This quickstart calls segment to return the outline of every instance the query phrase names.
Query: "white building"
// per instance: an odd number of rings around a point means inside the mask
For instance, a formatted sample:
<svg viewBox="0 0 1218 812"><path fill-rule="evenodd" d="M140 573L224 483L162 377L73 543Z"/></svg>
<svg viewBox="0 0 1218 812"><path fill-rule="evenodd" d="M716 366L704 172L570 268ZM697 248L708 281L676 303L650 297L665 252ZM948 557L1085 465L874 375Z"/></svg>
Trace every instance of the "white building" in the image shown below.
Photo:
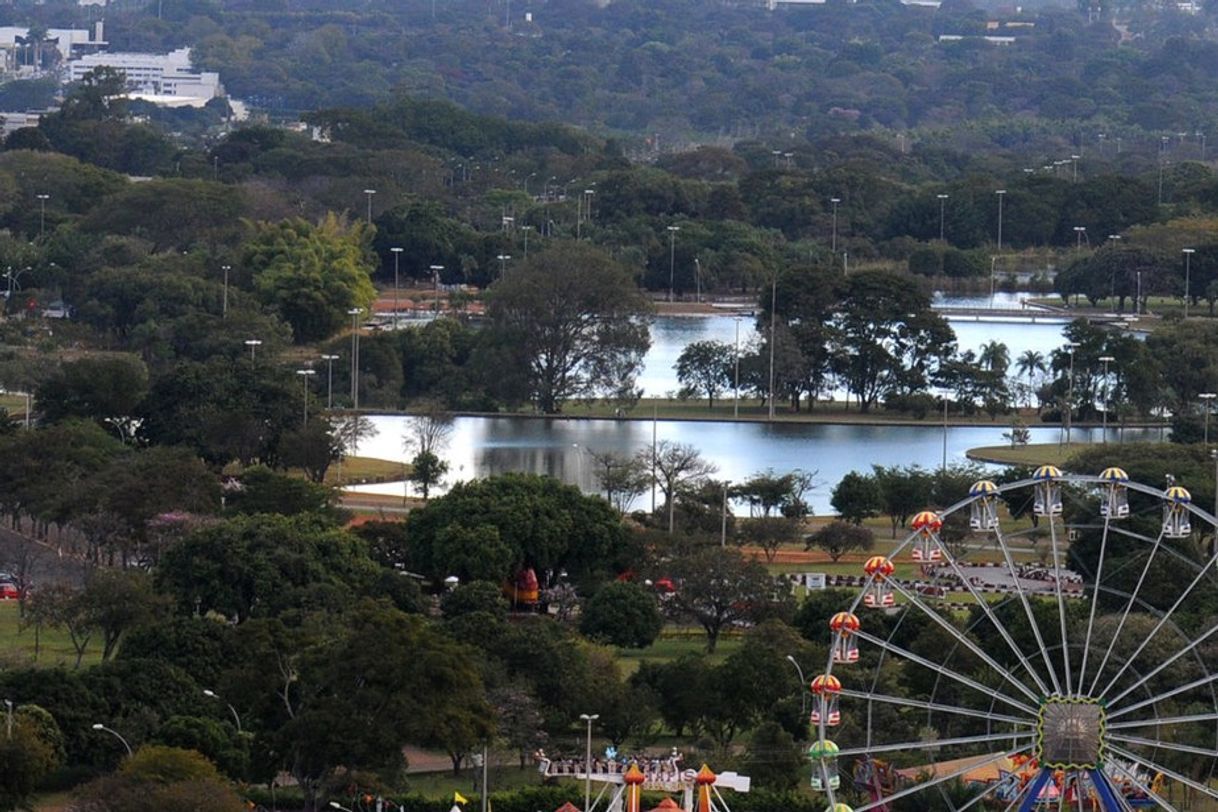
<svg viewBox="0 0 1218 812"><path fill-rule="evenodd" d="M53 70L60 63L73 58L78 58L105 49L107 44L103 38L103 26L99 21L93 29L48 29L40 42L34 43L28 41L29 27L5 26L0 27L0 57L5 71L35 76L44 69Z"/></svg>
<svg viewBox="0 0 1218 812"><path fill-rule="evenodd" d="M115 52L93 54L68 62L71 82L80 81L86 73L100 67L108 67L123 72L133 93L157 97L163 96L207 100L225 95L217 72L197 72L191 65L190 48L182 48L166 54Z"/></svg>

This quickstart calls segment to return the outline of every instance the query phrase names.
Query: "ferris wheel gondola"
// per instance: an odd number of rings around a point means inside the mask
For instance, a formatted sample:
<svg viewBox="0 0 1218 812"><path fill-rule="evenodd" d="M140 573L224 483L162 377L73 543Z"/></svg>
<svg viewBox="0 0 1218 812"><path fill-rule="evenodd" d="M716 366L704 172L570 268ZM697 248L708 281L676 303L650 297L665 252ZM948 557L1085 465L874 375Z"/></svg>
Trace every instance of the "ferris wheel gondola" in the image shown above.
<svg viewBox="0 0 1218 812"><path fill-rule="evenodd" d="M1072 475L1044 465L1027 480L1000 486L986 479L973 485L967 499L940 511L923 511L911 523L911 533L888 553L867 560L860 594L831 619L832 645L825 671L809 686L817 700L813 711L812 782L835 812L898 809L901 798L933 797L932 809L1071 809L1113 812L1138 808L1178 809L1169 799L1172 785L1190 793L1189 812L1218 809L1218 627L1204 611L1180 609L1218 586L1218 553L1202 555L1189 541L1200 523L1212 534L1216 520L1196 506L1188 490L1170 481L1166 491L1132 481L1124 470L1110 467L1097 476ZM934 561L971 610L966 624L896 576L895 560ZM968 516L971 530L992 540L1001 557L985 568L963 561L940 537L945 521L959 510ZM840 776L872 773L860 768L876 757L910 760L913 752L929 763L889 768L895 780L854 786ZM938 648L910 645L903 623L933 623L950 643ZM1032 517L999 516L1000 504L1027 505L1018 492L1031 490ZM1149 586L1166 571L1181 575L1169 591ZM904 680L902 692L886 693L882 685ZM856 615L859 605L879 610L876 614Z"/></svg>

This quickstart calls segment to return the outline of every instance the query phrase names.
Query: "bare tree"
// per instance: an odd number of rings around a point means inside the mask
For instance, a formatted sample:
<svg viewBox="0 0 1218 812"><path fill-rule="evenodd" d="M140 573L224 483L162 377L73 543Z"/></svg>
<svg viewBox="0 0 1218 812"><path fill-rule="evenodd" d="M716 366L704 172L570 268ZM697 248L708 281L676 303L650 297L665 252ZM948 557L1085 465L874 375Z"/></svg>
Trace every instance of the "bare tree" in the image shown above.
<svg viewBox="0 0 1218 812"><path fill-rule="evenodd" d="M670 534L674 531L675 499L678 492L695 488L718 469L716 465L702 458L700 452L691 445L664 440L659 442L653 450L646 450L643 455L652 468L652 477L666 499L668 510L668 530Z"/></svg>
<svg viewBox="0 0 1218 812"><path fill-rule="evenodd" d="M409 418L403 433L403 446L407 453L412 453L410 478L419 487L425 501L429 496L430 489L441 484L449 465L439 457L447 447L453 431L452 415L436 401L425 402L417 414Z"/></svg>
<svg viewBox="0 0 1218 812"><path fill-rule="evenodd" d="M596 478L605 495L606 500L620 513L625 513L633 502L650 487L649 462L636 456L625 456L611 451L599 452L588 450L596 469Z"/></svg>
<svg viewBox="0 0 1218 812"><path fill-rule="evenodd" d="M358 452L359 442L376 436L379 432L371 420L366 416L359 414L350 414L342 417L337 420L334 427L334 434L342 443L344 455L355 456Z"/></svg>

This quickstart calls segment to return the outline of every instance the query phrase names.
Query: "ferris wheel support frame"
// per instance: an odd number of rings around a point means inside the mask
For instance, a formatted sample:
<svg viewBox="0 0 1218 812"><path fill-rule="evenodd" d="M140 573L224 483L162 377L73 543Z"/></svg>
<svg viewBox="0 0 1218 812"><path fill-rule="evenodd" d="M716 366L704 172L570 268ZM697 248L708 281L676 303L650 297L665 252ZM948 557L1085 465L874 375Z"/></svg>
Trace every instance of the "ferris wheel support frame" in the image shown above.
<svg viewBox="0 0 1218 812"><path fill-rule="evenodd" d="M887 572L868 569L868 576L846 613L853 615L870 588L898 592L908 605L934 620L956 639L954 650L961 645L975 655L998 676L1017 688L1019 692L1046 708L1045 703L1082 701L1110 707L1140 687L1150 695L1148 699L1114 710L1108 717L1120 716L1193 689L1218 682L1218 673L1212 674L1205 668L1206 676L1157 695L1144 687L1147 682L1173 663L1190 653L1203 641L1218 632L1218 623L1191 641L1144 675L1133 663L1168 623L1175 632L1181 631L1171 617L1218 562L1218 549L1198 570L1197 574L1166 611L1150 610L1159 617L1152 630L1143 636L1132 656L1116 658L1119 668L1097 697L1096 691L1134 604L1145 605L1138 597L1155 558L1161 548L1180 558L1174 550L1163 546L1165 535L1174 538L1188 533L1187 517L1183 521L1183 531L1177 529L1169 533L1168 513L1165 509L1163 524L1132 592L1127 594L1128 601L1084 699L1089 658L1100 592L1114 592L1102 582L1111 525L1114 518L1123 518L1129 510L1114 517L1112 507L1102 511L1104 518L1099 554L1085 634L1081 646L1078 640L1071 641L1068 633L1062 573L1062 554L1070 555L1069 547L1059 549L1056 519L1061 513L1061 499L1059 490L1055 497L1056 509L1051 508L1043 515L1049 525L1049 533L1053 562L1053 595L1056 599L1062 652L1061 661L1066 689L1064 693L1047 646L1020 580L1019 570L1015 567L1010 548L997 525L985 525L986 530L993 533L1013 583L1013 591L1019 598L1041 654L1058 699L1050 695L1047 684L1040 679L1029 658L1015 642L1003 624L998 621L987 601L979 595L937 532L942 522L935 523L929 532L919 531L915 521L915 531L893 548L889 555L894 559L921 534L923 542L932 539L958 578L977 602L985 616L997 630L1023 666L1023 676L1034 682L1043 695L1039 696L1009 669L1001 665L956 627L932 609L914 592L892 579L886 585L876 587L877 580L882 582L891 576L892 566L888 563ZM1137 776L1118 762L1107 758L1109 754L1127 759L1130 763L1172 778L1214 799L1218 799L1218 791L1162 766L1151 758L1134 755L1119 744L1153 748L1155 754L1161 749L1218 758L1218 748L1211 750L1165 741L1128 735L1138 728L1218 720L1218 712L1162 717L1155 706L1155 718L1119 722L1110 735L1102 730L1097 735L1097 751L1095 761L1067 768L1074 773L1081 809L1084 780L1089 780L1094 788L1095 796L1104 812L1127 812L1130 808L1117 788L1113 777L1106 771L1107 766L1125 776L1128 782L1125 786L1134 786L1169 812L1176 812L1173 806L1138 780ZM991 697L990 713L965 707L956 708L932 701L928 702L910 698L884 696L856 691L840 690L843 696L868 699L867 747L834 750L840 756L960 744L974 744L995 741L1016 741L1029 733L1025 731L996 732L985 736L964 736L926 742L908 742L897 744L872 744L871 701L925 709L930 712L955 713L1018 726L1028 724L1027 720L993 713L994 701L1001 701L1025 712L1038 713L1019 700L1005 695L992 686L987 687L963 675L859 629L856 623L850 634L882 650L881 661L889 654L933 670L941 677L945 676L975 690L983 691ZM1167 501L1172 511L1183 511L1197 516L1218 534L1218 518L1195 506L1185 491L1182 499L1169 498L1168 492L1130 480L1121 472L1122 479L1114 482L1111 478L1095 476L1062 474L1057 472L1046 479L1059 487L1066 484L1119 487ZM1040 796L1048 783L1062 766L1048 763L1039 768L1034 779L1026 783L1012 801L1008 811L1020 803L1019 812L1031 812L1042 800ZM885 808L892 801L938 785L942 795L944 782L957 778L980 765L973 763L968 766L873 801L858 808L857 812ZM944 509L940 515L949 515L981 499L996 498L1005 492L1045 483L1038 470L1038 477L1010 483L1000 487L988 482L989 489L983 493L970 492L970 496ZM1076 692L1069 649L1072 644L1083 649ZM825 757L821 756L819 765L832 809L836 806L834 787L830 782ZM1104 700L1131 668L1135 682L1110 699ZM1041 745L1035 743L1009 752L989 756L980 764L988 764ZM996 783L967 802L961 809L972 807L998 788ZM1118 529L1114 531L1148 542L1153 541L1149 536ZM826 724L822 715L819 726L820 741L825 742ZM835 657L831 653L825 674L832 674ZM1067 777L1062 786L1063 800L1068 782ZM1178 513L1172 513L1172 520L1179 523ZM915 552L915 560L922 560L920 553ZM1083 597L1088 593L1084 585Z"/></svg>

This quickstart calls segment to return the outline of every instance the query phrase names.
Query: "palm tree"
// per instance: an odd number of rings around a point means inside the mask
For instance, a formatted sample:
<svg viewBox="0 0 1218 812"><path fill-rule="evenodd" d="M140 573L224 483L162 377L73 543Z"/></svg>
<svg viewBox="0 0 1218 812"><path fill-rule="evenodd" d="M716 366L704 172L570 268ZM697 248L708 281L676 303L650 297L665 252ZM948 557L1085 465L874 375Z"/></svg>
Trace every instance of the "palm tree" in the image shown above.
<svg viewBox="0 0 1218 812"><path fill-rule="evenodd" d="M1004 376L1010 364L1010 355L1007 345L992 339L981 346L978 359L980 364L993 373Z"/></svg>
<svg viewBox="0 0 1218 812"><path fill-rule="evenodd" d="M1038 373L1044 374L1047 370L1045 357L1041 352L1030 349L1023 352L1016 361L1017 369L1020 375L1027 375L1030 393L1035 390L1034 375Z"/></svg>

